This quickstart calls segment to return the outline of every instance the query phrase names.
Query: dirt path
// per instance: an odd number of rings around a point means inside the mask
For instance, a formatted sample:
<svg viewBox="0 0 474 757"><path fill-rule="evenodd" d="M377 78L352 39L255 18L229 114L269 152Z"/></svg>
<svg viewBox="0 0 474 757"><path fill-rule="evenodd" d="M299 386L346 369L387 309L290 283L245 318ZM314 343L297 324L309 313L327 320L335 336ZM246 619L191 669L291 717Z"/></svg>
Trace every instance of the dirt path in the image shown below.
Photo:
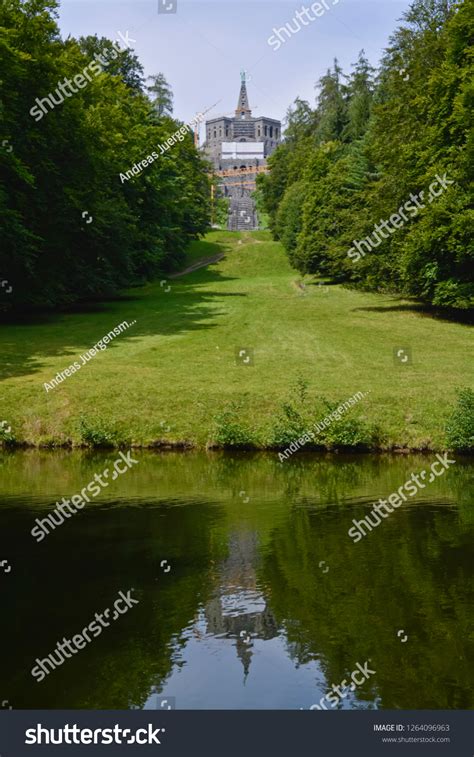
<svg viewBox="0 0 474 757"><path fill-rule="evenodd" d="M196 262L182 271L169 276L169 279L174 279L195 271L201 268L211 264L217 262L222 259L225 255L225 253L220 253L211 257L202 259Z"/></svg>
<svg viewBox="0 0 474 757"><path fill-rule="evenodd" d="M169 276L169 279L174 279L195 271L201 268L217 262L223 258L226 253L219 253L219 254L206 258L197 261L180 272L175 273ZM239 245L252 243L255 244L262 244L261 240L254 240L250 232L242 232L243 239L238 240L237 244Z"/></svg>

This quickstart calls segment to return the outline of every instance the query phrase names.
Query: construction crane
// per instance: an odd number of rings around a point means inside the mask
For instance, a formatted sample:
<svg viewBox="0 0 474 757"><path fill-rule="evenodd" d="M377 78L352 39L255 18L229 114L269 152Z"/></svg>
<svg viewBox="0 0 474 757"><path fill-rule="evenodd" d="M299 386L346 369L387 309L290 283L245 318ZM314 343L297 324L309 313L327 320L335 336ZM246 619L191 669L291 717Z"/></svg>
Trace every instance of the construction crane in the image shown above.
<svg viewBox="0 0 474 757"><path fill-rule="evenodd" d="M218 101L208 108L202 113L200 113L196 114L196 121L194 127L194 144L196 148L199 148L199 128L200 122L201 121L197 120L197 116L202 115L204 115L211 110L218 104L219 104L220 100Z"/></svg>

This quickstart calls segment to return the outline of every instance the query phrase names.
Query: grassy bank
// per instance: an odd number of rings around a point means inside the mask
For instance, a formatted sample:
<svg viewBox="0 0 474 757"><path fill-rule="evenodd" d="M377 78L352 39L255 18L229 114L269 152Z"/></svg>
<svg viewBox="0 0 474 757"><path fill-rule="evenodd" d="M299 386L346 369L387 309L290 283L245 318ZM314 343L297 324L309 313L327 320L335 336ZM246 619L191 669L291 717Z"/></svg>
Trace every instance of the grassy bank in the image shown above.
<svg viewBox="0 0 474 757"><path fill-rule="evenodd" d="M444 429L457 387L470 384L468 357L469 326L431 317L400 298L350 291L338 286L298 285L299 277L289 266L282 248L264 232L242 234L215 231L191 248L189 264L225 251L227 257L214 264L182 276L126 292L122 298L99 305L91 305L70 313L36 316L1 326L1 416L12 440L34 444L121 442L143 445L182 442L203 446L216 439L219 416L225 420L229 403L236 402L231 415L261 445L270 444L282 407L296 382L308 381L306 404L313 419L327 407L316 395L338 404L359 392L367 394L346 416L382 430L379 447L432 448L446 447ZM83 366L81 356L122 321L136 322ZM83 367L47 393L43 384L76 361ZM235 354L239 348L253 350L253 364L238 363ZM394 360L394 350L409 348L412 362L404 363Z"/></svg>

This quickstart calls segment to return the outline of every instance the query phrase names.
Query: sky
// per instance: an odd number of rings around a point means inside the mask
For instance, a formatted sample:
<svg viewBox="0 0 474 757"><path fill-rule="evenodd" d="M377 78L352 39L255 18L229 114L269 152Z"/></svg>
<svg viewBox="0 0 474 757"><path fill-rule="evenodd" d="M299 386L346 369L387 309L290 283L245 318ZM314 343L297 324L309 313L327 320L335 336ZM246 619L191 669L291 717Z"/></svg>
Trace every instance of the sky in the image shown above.
<svg viewBox="0 0 474 757"><path fill-rule="evenodd" d="M346 73L357 59L360 50L364 49L372 65L377 65L392 33L410 3L406 0L335 0L325 0L328 9L310 21L288 39L278 49L268 41L276 29L288 23L296 30L295 12L311 5L311 1L262 0L129 0L62 0L59 21L62 34L76 37L91 34L117 39L119 30L124 36L128 30L132 46L148 75L163 72L174 93L174 116L187 123L198 113L214 105L207 118L234 114L240 87L240 71L246 69L249 100L254 116L265 116L283 120L288 107L298 96L314 104L316 82L337 57ZM170 12L158 13L158 3L169 7Z"/></svg>

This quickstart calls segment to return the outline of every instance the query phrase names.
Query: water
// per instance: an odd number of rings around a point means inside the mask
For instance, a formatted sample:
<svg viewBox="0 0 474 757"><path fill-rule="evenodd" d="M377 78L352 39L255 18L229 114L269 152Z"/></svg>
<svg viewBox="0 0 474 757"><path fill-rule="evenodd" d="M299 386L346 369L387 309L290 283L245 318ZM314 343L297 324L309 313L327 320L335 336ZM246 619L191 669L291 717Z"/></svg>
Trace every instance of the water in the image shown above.
<svg viewBox="0 0 474 757"><path fill-rule="evenodd" d="M397 490L413 473L428 467L434 457L297 457L281 465L275 455L135 453L138 464L103 490L100 496L38 543L30 534L35 518L46 516L57 500L79 491L117 457L117 453L24 452L0 456L0 561L9 560L0 571L2 604L0 702L15 708L157 708L163 704L179 708L306 709L320 702L332 684L340 684L358 666L367 662L374 674L339 700L338 708L469 708L473 706L472 561L473 530L472 464L461 460L356 544L346 534L353 518L364 518L374 501ZM36 658L45 658L62 639L79 633L122 592L131 591L139 602L38 683L31 674Z"/></svg>

